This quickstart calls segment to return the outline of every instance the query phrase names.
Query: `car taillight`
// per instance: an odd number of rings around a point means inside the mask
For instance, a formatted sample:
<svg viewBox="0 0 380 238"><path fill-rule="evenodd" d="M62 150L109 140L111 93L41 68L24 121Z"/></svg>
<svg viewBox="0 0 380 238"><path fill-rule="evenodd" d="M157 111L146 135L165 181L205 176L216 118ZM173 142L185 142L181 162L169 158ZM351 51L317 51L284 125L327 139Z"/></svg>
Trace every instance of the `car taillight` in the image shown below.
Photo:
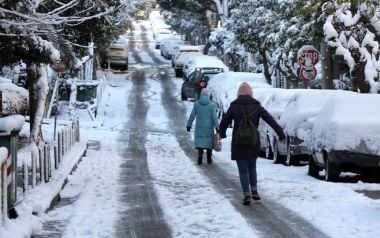
<svg viewBox="0 0 380 238"><path fill-rule="evenodd" d="M201 82L200 81L199 86L203 88L204 86L205 88L205 82Z"/></svg>

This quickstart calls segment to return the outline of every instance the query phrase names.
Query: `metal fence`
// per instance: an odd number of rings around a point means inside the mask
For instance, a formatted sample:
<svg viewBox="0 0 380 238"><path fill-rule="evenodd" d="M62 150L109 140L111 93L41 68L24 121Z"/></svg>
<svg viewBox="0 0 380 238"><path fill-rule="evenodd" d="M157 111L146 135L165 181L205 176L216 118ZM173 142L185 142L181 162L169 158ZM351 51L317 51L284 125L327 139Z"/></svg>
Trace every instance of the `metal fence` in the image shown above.
<svg viewBox="0 0 380 238"><path fill-rule="evenodd" d="M21 183L23 191L24 192L28 191L30 187L32 188L36 187L38 183L45 183L49 182L52 175L53 169L58 169L64 155L67 154L75 143L80 141L79 121L77 120L69 125L64 127L60 132L59 130L56 140L51 143L45 143L38 147L38 151L31 151L31 164L30 168L26 162L23 165L22 170L22 174L23 182Z"/></svg>
<svg viewBox="0 0 380 238"><path fill-rule="evenodd" d="M0 148L0 228L8 214L8 209L14 206L9 198L8 193L12 193L21 192L17 187L22 188L23 193L27 193L29 189L34 188L41 183L49 183L52 173L55 169L58 169L64 157L70 150L74 144L80 141L79 119L66 125L56 134L58 135L54 141L50 143L46 142L39 146L37 150L31 152L31 162L30 164L24 159L21 167L18 171L16 175L12 177L7 176L9 168L8 167L7 159L10 155L4 156L4 148ZM8 191L11 177L16 187Z"/></svg>

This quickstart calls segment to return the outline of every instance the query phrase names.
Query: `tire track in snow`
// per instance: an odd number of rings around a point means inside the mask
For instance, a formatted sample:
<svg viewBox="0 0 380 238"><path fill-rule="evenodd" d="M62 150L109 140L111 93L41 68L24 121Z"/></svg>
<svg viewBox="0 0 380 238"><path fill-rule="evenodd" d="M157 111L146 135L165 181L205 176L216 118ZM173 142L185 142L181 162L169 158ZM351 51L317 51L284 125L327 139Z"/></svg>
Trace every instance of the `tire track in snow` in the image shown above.
<svg viewBox="0 0 380 238"><path fill-rule="evenodd" d="M171 233L162 215L162 212L153 189L152 180L147 167L147 155L145 147L146 137L146 119L149 106L146 101L147 99L142 96L148 90L144 71L135 71L132 76L133 86L128 101L128 106L130 118L120 136L120 143L129 145L121 153L124 160L121 166L122 171L119 182L121 184L120 199L120 205L130 207L125 211L121 211L119 222L116 228L116 237L121 238L126 237L142 237L146 238L151 237L171 237Z"/></svg>

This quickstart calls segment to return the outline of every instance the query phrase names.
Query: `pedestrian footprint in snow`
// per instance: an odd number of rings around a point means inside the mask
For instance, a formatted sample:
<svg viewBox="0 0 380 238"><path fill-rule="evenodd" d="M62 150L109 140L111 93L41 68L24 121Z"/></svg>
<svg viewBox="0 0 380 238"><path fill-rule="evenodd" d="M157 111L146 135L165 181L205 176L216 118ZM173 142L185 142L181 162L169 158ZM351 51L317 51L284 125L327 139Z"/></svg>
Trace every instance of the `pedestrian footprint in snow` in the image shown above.
<svg viewBox="0 0 380 238"><path fill-rule="evenodd" d="M210 100L210 91L206 88L201 90L201 95L198 101L195 102L191 113L187 123L187 131L190 131L194 120L196 119L194 137L195 137L194 142L195 147L198 151L198 165L202 164L202 159L205 148L207 152L207 163L210 164L212 163L212 151L214 143L214 127L218 133L219 121L216 114L216 107L215 103Z"/></svg>
<svg viewBox="0 0 380 238"><path fill-rule="evenodd" d="M261 106L259 102L252 97L253 94L252 89L248 83L245 82L240 85L238 92L238 96L236 100L232 102L227 112L222 118L220 125L220 132L221 138L226 138L226 131L233 119L234 123L231 146L231 159L236 161L239 173L240 180L244 195L243 204L245 205L249 205L252 197L255 201L261 199L257 191L257 184L256 161L258 156L260 145L259 135L257 129L259 125L259 119L262 119L275 130L280 140L285 140L285 135L283 130L269 113Z"/></svg>

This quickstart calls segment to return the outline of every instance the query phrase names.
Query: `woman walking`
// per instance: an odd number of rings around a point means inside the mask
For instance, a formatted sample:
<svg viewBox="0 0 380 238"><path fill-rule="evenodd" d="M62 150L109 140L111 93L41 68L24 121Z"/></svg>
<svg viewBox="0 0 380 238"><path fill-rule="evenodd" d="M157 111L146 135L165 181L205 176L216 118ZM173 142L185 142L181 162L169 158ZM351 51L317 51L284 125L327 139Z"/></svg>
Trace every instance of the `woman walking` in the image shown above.
<svg viewBox="0 0 380 238"><path fill-rule="evenodd" d="M260 145L259 137L254 145L243 145L242 143L238 143L236 136L238 130L239 124L246 115L248 120L250 120L257 128L259 124L259 119L261 118L275 130L280 140L285 140L285 135L282 129L268 112L261 106L259 102L252 97L252 89L248 83L245 82L240 85L238 92L238 98L232 102L226 114L224 115L220 124L220 132L221 138L226 138L226 130L227 130L233 119L234 123L231 148L231 159L236 161L239 172L240 180L244 195L243 204L246 205L250 205L251 199L257 200L261 199L257 191L257 184L256 161L258 156Z"/></svg>
<svg viewBox="0 0 380 238"><path fill-rule="evenodd" d="M202 164L202 160L204 151L205 149L207 152L207 163L210 164L212 163L212 153L214 138L214 128L218 131L219 126L219 122L216 113L216 106L210 99L210 92L206 87L201 91L201 95L198 101L195 102L191 113L187 123L187 131L191 131L190 130L193 123L196 117L195 128L195 136L194 143L195 147L198 151L198 165Z"/></svg>

